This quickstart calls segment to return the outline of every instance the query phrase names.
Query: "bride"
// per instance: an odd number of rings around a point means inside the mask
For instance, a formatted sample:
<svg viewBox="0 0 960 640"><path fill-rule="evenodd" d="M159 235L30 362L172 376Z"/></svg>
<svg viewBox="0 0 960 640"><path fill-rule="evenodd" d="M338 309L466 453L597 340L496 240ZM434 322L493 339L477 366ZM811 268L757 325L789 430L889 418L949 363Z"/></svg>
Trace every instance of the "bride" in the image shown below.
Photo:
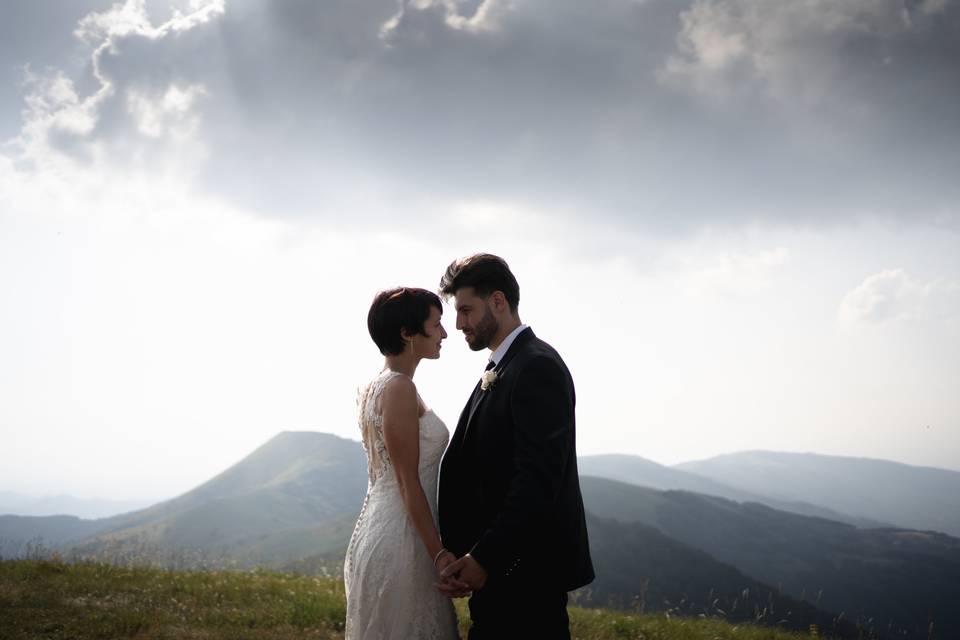
<svg viewBox="0 0 960 640"><path fill-rule="evenodd" d="M362 390L358 399L360 428L368 463L368 490L347 550L344 572L347 606L345 640L403 639L445 640L459 638L456 615L451 601L435 588L440 572L457 558L443 547L436 527L436 502L439 462L449 440L447 426L422 402L412 378L421 359L437 359L446 333L441 323L442 305L437 295L423 289L397 288L377 293L368 314L368 330L385 359L385 369Z"/></svg>

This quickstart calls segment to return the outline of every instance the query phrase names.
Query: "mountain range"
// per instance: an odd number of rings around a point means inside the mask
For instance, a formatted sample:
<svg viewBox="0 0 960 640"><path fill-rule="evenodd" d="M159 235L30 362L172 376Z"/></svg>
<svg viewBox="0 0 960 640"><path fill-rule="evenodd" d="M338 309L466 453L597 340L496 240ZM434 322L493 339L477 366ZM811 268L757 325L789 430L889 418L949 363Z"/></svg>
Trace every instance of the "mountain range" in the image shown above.
<svg viewBox="0 0 960 640"><path fill-rule="evenodd" d="M869 514L853 515L808 500L806 494L788 493L774 497L683 468L668 468L636 457L589 456L581 459L582 486L589 519L592 552L598 568L597 580L576 596L584 602L690 615L722 615L733 620L753 619L805 630L812 624L851 637L865 630L880 635L928 638L931 617L941 638L960 635L960 618L953 603L960 601L960 541L942 533L886 525ZM45 545L75 557L154 562L175 566L267 567L335 573L367 488L365 457L360 443L314 432L283 432L223 473L177 498L134 512L103 519L0 517L0 552L5 558L22 552L26 540L42 538Z"/></svg>
<svg viewBox="0 0 960 640"><path fill-rule="evenodd" d="M760 451L748 451L677 465L674 469L693 473L740 490L761 493L775 500L808 502L856 517L876 520L901 527L941 532L960 537L960 472L934 468L913 466L882 460L809 454Z"/></svg>
<svg viewBox="0 0 960 640"><path fill-rule="evenodd" d="M960 539L937 533L892 528L862 529L844 523L775 510L759 503L739 503L722 498L683 491L660 491L587 476L581 479L585 505L594 515L652 527L672 539L698 550L764 584L776 586L776 592L833 611L876 631L888 629L907 630L911 636L924 637L929 622L916 612L935 612L939 627L960 630L960 611L955 604L960 596Z"/></svg>
<svg viewBox="0 0 960 640"><path fill-rule="evenodd" d="M891 526L887 523L869 518L855 516L798 499L779 499L761 491L752 491L736 487L696 472L665 466L636 455L609 454L579 457L578 462L581 475L595 476L660 490L681 490L708 495L723 497L738 502L756 502L784 511L805 515L826 518L866 528Z"/></svg>

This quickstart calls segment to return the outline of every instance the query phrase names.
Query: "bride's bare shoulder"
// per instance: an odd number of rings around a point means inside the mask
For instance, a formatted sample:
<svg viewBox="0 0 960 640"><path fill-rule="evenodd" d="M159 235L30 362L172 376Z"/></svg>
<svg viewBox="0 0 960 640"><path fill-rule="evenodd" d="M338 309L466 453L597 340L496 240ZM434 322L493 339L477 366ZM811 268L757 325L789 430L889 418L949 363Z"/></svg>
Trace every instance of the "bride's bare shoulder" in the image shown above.
<svg viewBox="0 0 960 640"><path fill-rule="evenodd" d="M417 390L414 381L409 377L403 374L391 375L384 383L380 398L380 404L384 411L393 411L406 412L412 407L416 410L418 403Z"/></svg>

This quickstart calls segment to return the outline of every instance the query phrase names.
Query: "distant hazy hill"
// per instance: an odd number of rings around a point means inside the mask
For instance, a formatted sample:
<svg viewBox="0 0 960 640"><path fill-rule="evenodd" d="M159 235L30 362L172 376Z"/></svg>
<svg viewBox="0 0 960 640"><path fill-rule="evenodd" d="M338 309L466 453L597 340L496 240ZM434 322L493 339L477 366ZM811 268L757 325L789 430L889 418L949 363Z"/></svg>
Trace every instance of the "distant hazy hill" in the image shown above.
<svg viewBox="0 0 960 640"><path fill-rule="evenodd" d="M57 548L72 541L95 534L106 527L103 520L85 520L72 516L26 516L0 515L0 557L5 558L21 557L29 552L30 545L41 546L47 549Z"/></svg>
<svg viewBox="0 0 960 640"><path fill-rule="evenodd" d="M273 565L311 554L341 548L349 538L366 490L366 461L359 443L330 435L310 432L282 432L225 472L182 496L135 513L109 519L106 529L76 544L75 551L82 554L115 555L170 553L194 554L209 561L228 559L244 566Z"/></svg>
<svg viewBox="0 0 960 640"><path fill-rule="evenodd" d="M93 498L80 498L68 495L47 496L39 497L25 496L10 492L0 492L0 515L40 516L67 515L85 519L93 519L104 518L144 508L156 502L144 500L124 501L105 500Z"/></svg>
<svg viewBox="0 0 960 640"><path fill-rule="evenodd" d="M940 637L960 637L960 541L945 535L893 529L864 530L838 522L783 512L755 503L740 504L725 499L679 491L664 492L586 476L581 480L586 505L597 516L653 526L673 539L700 550L755 579L781 588L786 595L818 604L829 611L844 612L847 619L874 620L877 631L892 627L910 630L910 637L925 637L929 617L935 621Z"/></svg>
<svg viewBox="0 0 960 640"><path fill-rule="evenodd" d="M754 492L734 487L693 472L668 467L635 455L610 454L606 455L583 456L577 460L581 475L595 476L660 490L681 490L722 497L739 502L757 502L781 510L811 516L827 518L861 527L871 528L889 526L890 524L867 518L858 517L826 508L820 505L796 500L778 499L763 491Z"/></svg>
<svg viewBox="0 0 960 640"><path fill-rule="evenodd" d="M803 454L751 451L721 456L701 461L677 465L676 469L693 472L711 479L746 491L757 492L783 500L809 502L850 514L892 523L901 527L944 532L953 536L960 536L960 472L932 468L911 466L883 460Z"/></svg>

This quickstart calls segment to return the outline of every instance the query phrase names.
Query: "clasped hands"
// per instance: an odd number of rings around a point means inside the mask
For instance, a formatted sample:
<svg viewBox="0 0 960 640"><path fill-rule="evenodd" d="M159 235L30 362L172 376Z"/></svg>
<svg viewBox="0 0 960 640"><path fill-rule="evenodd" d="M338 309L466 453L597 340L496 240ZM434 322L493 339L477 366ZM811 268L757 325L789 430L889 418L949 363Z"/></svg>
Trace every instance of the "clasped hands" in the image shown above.
<svg viewBox="0 0 960 640"><path fill-rule="evenodd" d="M443 594L451 598L458 598L465 597L483 588L488 576L487 572L469 553L458 559L454 554L448 551L443 551L438 556L435 563L440 577L440 582L435 584L436 588Z"/></svg>

